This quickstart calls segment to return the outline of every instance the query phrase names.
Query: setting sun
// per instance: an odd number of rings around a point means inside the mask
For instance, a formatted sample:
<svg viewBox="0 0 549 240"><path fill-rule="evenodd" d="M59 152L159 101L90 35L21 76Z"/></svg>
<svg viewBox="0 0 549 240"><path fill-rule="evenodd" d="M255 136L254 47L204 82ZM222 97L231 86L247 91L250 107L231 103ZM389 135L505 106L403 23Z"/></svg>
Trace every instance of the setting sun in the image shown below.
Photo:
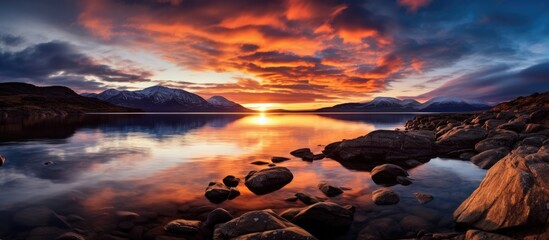
<svg viewBox="0 0 549 240"><path fill-rule="evenodd" d="M276 104L272 103L255 103L251 104L242 104L246 107L250 109L259 111L264 112L270 110L272 110L275 105L276 107Z"/></svg>

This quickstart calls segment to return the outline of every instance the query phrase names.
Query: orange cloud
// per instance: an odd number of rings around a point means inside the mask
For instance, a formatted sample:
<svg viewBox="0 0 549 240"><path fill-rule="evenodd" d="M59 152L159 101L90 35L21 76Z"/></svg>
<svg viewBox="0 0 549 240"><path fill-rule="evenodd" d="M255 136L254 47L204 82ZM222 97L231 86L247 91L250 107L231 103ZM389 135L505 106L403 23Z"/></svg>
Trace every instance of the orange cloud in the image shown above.
<svg viewBox="0 0 549 240"><path fill-rule="evenodd" d="M427 5L432 1L430 0L398 0L398 3L403 6L407 7L410 11L414 12L418 10L420 8Z"/></svg>

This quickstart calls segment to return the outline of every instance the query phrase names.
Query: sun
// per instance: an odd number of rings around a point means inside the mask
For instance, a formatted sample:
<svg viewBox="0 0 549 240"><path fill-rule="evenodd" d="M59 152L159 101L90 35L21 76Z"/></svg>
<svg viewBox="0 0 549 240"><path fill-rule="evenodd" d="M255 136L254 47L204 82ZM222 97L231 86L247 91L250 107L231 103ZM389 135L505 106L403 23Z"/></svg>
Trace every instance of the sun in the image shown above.
<svg viewBox="0 0 549 240"><path fill-rule="evenodd" d="M258 110L262 112L264 112L268 110L267 106L261 106L257 108L259 109Z"/></svg>
<svg viewBox="0 0 549 240"><path fill-rule="evenodd" d="M271 109L273 109L271 108L277 104L271 103L252 103L250 104L244 104L245 107L261 112L265 112Z"/></svg>

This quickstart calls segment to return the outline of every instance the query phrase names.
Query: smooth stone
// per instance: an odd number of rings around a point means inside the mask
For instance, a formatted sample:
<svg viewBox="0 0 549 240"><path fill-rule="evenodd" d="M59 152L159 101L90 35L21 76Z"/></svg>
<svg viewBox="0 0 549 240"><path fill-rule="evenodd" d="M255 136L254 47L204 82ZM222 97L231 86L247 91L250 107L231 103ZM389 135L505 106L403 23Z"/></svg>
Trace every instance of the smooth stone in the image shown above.
<svg viewBox="0 0 549 240"><path fill-rule="evenodd" d="M413 194L417 197L416 198L420 204L425 204L433 200L435 198L431 195L426 193L421 192L417 192Z"/></svg>
<svg viewBox="0 0 549 240"><path fill-rule="evenodd" d="M312 154L311 150L308 148L299 148L301 149L297 149L289 153L291 154L291 155L296 157L303 158L305 155Z"/></svg>
<svg viewBox="0 0 549 240"><path fill-rule="evenodd" d="M273 163L272 163L267 166L271 167L275 167L277 165Z"/></svg>
<svg viewBox="0 0 549 240"><path fill-rule="evenodd" d="M204 221L204 226L209 228L213 228L215 225L224 223L234 219L233 215L231 214L226 210L222 208L217 208L210 212L207 217L205 223Z"/></svg>
<svg viewBox="0 0 549 240"><path fill-rule="evenodd" d="M46 166L52 165L55 163L52 161L47 161L42 164Z"/></svg>
<svg viewBox="0 0 549 240"><path fill-rule="evenodd" d="M546 126L541 124L534 124L530 123L532 124L527 124L524 130L523 129L523 133L529 134L531 133L535 133L543 130L546 129Z"/></svg>
<svg viewBox="0 0 549 240"><path fill-rule="evenodd" d="M222 180L224 184L228 187L235 187L239 185L240 179L232 175L228 175Z"/></svg>
<svg viewBox="0 0 549 240"><path fill-rule="evenodd" d="M479 127L461 126L453 129L449 131L440 137L435 143L436 151L440 154L444 154L452 152L458 150L462 150L473 149L476 143L484 139L487 135L487 131Z"/></svg>
<svg viewBox="0 0 549 240"><path fill-rule="evenodd" d="M400 200L400 198L398 194L391 189L389 188L381 188L372 192L372 199L375 204L380 205L390 205L397 204Z"/></svg>
<svg viewBox="0 0 549 240"><path fill-rule="evenodd" d="M396 182L400 184L405 186L409 185L413 183L411 179L407 177L399 176L397 177L396 178Z"/></svg>
<svg viewBox="0 0 549 240"><path fill-rule="evenodd" d="M164 226L164 230L169 233L176 234L182 234L195 233L199 231L200 226L201 222L193 220L178 219L170 222Z"/></svg>
<svg viewBox="0 0 549 240"><path fill-rule="evenodd" d="M394 183L396 182L396 178L399 176L405 177L409 175L406 170L405 171L402 167L392 164L383 164L373 168L371 172L371 177L373 181L377 184L383 184L388 183L386 184Z"/></svg>
<svg viewBox="0 0 549 240"><path fill-rule="evenodd" d="M405 165L411 168L416 167L422 165L422 163L414 159L411 159L407 160L403 163L407 164Z"/></svg>
<svg viewBox="0 0 549 240"><path fill-rule="evenodd" d="M251 164L256 165L266 165L270 164L270 163L263 161L253 161L255 162L251 162Z"/></svg>
<svg viewBox="0 0 549 240"><path fill-rule="evenodd" d="M283 200L286 201L291 202L295 202L299 199L296 197L290 197Z"/></svg>
<svg viewBox="0 0 549 240"><path fill-rule="evenodd" d="M275 156L271 158L271 161L274 163L279 163L290 160L290 158L284 157L279 157Z"/></svg>
<svg viewBox="0 0 549 240"><path fill-rule="evenodd" d="M523 131L525 129L526 125L524 122L520 122L514 121L516 122L511 122L500 125L496 128L501 129L503 129L513 131L519 133Z"/></svg>
<svg viewBox="0 0 549 240"><path fill-rule="evenodd" d="M343 190L337 187L332 186L325 182L318 184L319 189L327 196L330 197L334 197L343 193Z"/></svg>
<svg viewBox="0 0 549 240"><path fill-rule="evenodd" d="M118 223L118 227L123 230L126 231L127 231L131 230L134 226L133 222L129 221L125 221Z"/></svg>
<svg viewBox="0 0 549 240"><path fill-rule="evenodd" d="M280 213L280 216L290 221L302 210L304 209L302 208L290 208Z"/></svg>
<svg viewBox="0 0 549 240"><path fill-rule="evenodd" d="M251 171L246 177L245 184L253 193L257 195L261 195L269 193L280 189L289 183L293 180L293 175L289 169L284 167L274 167L256 171Z"/></svg>

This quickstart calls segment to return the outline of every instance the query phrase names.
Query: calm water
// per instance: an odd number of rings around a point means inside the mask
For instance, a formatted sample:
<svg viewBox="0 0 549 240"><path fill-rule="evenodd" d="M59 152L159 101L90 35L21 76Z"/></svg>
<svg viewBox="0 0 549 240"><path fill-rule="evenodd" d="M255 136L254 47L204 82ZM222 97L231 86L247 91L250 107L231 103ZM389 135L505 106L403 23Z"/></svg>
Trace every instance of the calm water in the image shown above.
<svg viewBox="0 0 549 240"><path fill-rule="evenodd" d="M209 181L219 181L228 174L243 177L250 171L264 168L249 163L257 160L270 161L271 156L289 156L290 150L309 146L315 153L321 151L324 145L335 141L357 137L376 129L402 128L405 121L414 116L409 114L392 114L388 115L362 114L315 115L311 114L268 114L246 115L215 114L205 115L181 114L145 115L90 115L76 119L35 124L27 123L3 124L0 128L0 153L8 158L6 164L0 168L0 222L0 239L24 239L29 229L16 226L11 219L13 213L30 206L46 206L63 216L77 215L85 218L84 222L75 222L74 226L92 238L115 230L117 224L113 215L118 210L134 211L152 217L142 224L150 228L180 217L202 219L212 208L223 207L237 215L250 210L270 208L280 211L290 207L303 207L303 203L283 201L295 193L302 192L317 196L323 196L316 186L320 181L327 181L333 185L353 188L342 195L329 200L337 203L356 205L355 222L348 233L339 239L355 239L360 230L377 219L388 217L398 222L407 215L415 215L428 222L432 230L443 231L452 229L451 213L478 185L486 173L469 162L436 158L425 164L408 171L415 182L408 186L393 186L401 197L401 202L392 206L375 206L371 200L371 192L380 187L372 182L369 172L347 169L334 160L326 159L310 163L294 158L277 166L286 166L294 173L294 180L281 190L262 196L255 196L242 183L239 187L241 194L238 198L218 204L209 203L203 195ZM420 205L412 194L419 191L435 195L435 200L425 205Z"/></svg>

